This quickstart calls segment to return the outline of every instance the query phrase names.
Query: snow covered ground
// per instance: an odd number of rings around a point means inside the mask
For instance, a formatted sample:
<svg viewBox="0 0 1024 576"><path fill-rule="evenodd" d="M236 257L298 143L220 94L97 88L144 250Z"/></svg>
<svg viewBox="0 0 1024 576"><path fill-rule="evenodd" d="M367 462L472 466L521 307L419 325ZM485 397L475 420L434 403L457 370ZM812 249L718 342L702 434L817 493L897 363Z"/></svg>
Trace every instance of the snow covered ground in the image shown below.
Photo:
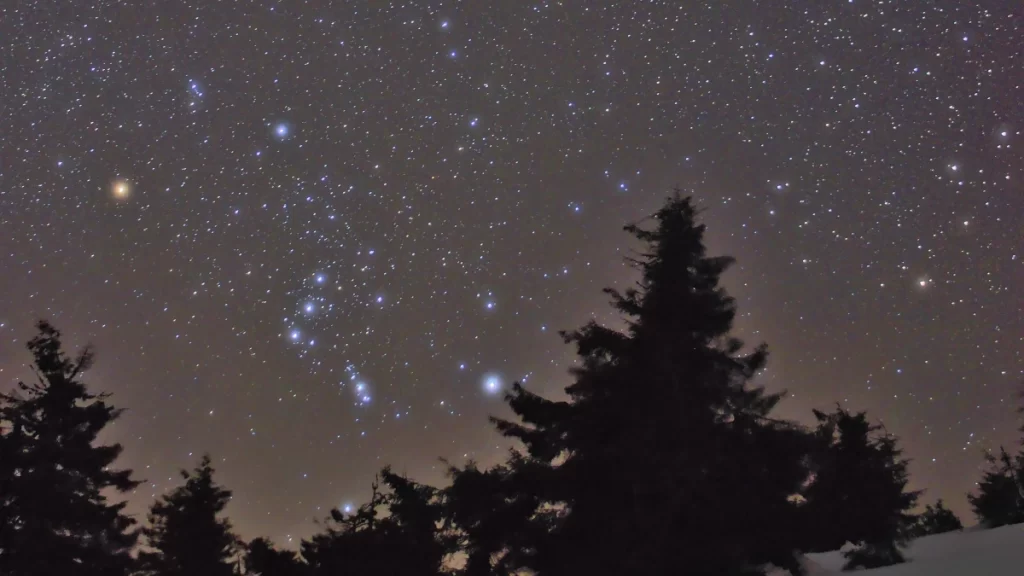
<svg viewBox="0 0 1024 576"><path fill-rule="evenodd" d="M929 536L913 541L904 552L908 562L898 565L866 571L841 572L845 560L839 551L806 555L807 576L827 576L839 574L854 574L871 576L1024 576L1024 523L990 530L969 529L964 531Z"/></svg>

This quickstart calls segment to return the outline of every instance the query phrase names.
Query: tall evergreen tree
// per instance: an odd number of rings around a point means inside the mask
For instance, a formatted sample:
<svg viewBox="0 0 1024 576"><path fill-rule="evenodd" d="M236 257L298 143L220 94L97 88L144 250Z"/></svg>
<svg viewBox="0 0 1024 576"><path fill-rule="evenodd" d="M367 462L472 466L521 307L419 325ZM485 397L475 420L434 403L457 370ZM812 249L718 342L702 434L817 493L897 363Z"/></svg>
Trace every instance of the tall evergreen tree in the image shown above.
<svg viewBox="0 0 1024 576"><path fill-rule="evenodd" d="M523 442L526 452L506 463L517 490L528 491L537 504L527 517L542 536L515 555L540 576L582 574L627 575L678 572L709 574L757 574L765 563L791 565L795 542L789 536L794 507L790 500L807 477L803 463L806 435L797 426L770 417L782 394L769 394L751 382L768 357L764 345L744 354L744 343L731 335L736 303L719 284L721 275L733 262L730 257L708 257L693 200L677 194L653 215L653 228L629 225L625 229L643 244L642 253L629 261L642 275L637 285L621 293L607 288L614 308L624 315L623 331L592 322L562 336L575 346L580 359L565 401L545 399L516 384L507 398L517 420L494 420L500 433Z"/></svg>
<svg viewBox="0 0 1024 576"><path fill-rule="evenodd" d="M1024 523L1024 423L1020 429L1022 436L1019 450L1016 456L1012 456L1001 446L998 455L989 451L985 453L987 467L979 484L977 493L967 495L974 512L982 524L990 528L1019 523ZM1017 411L1024 416L1024 403Z"/></svg>
<svg viewBox="0 0 1024 576"><path fill-rule="evenodd" d="M144 529L147 549L139 554L139 561L144 574L155 576L231 576L235 573L233 559L238 548L238 539L232 532L230 522L221 516L231 497L231 492L216 483L210 457L206 454L192 472L181 471L185 483L157 501L151 508L148 527Z"/></svg>
<svg viewBox="0 0 1024 576"><path fill-rule="evenodd" d="M308 567L294 551L277 549L270 541L264 538L256 538L246 546L243 562L245 576L305 576L308 572Z"/></svg>
<svg viewBox="0 0 1024 576"><path fill-rule="evenodd" d="M952 511L945 507L942 499L939 499L934 506L927 505L925 511L917 518L912 530L912 536L916 538L930 535L962 530L963 526L958 517Z"/></svg>
<svg viewBox="0 0 1024 576"><path fill-rule="evenodd" d="M811 536L809 549L813 551L834 550L849 542L863 546L848 555L848 567L875 567L904 561L899 548L907 539L915 518L910 512L916 503L920 492L907 491L909 461L901 457L896 438L886 433L879 433L882 427L869 424L864 412L852 414L838 407L834 413L814 412L819 424L817 431L819 447L813 454L814 480L804 492L807 527Z"/></svg>
<svg viewBox="0 0 1024 576"><path fill-rule="evenodd" d="M108 395L90 393L80 377L92 365L93 353L88 346L72 359L63 352L60 332L44 320L37 323L38 334L28 343L37 382L19 384L14 392L0 395L0 574L11 576L48 576L60 574L116 576L127 574L134 563L130 555L137 539L133 520L123 512L124 502L110 503L109 494L131 492L139 483L132 479L132 471L113 466L122 450L120 444L99 445L96 436L122 413L108 403Z"/></svg>
<svg viewBox="0 0 1024 576"><path fill-rule="evenodd" d="M349 516L334 509L326 530L301 544L302 555L314 576L358 575L363 576L436 576L441 573L445 561L454 550L452 541L443 526L442 508L436 488L416 483L385 468L380 477L387 492L378 491L379 485L374 482L371 500Z"/></svg>
<svg viewBox="0 0 1024 576"><path fill-rule="evenodd" d="M1014 458L1003 447L997 455L987 451L985 455L987 467L979 484L977 493L968 495L968 500L977 518L984 526L991 528L1024 522L1024 455Z"/></svg>
<svg viewBox="0 0 1024 576"><path fill-rule="evenodd" d="M541 502L531 486L518 486L517 481L532 476L522 473L514 474L512 470L521 471L525 464L517 452L511 454L514 464L498 466L482 471L473 461L460 468L450 467L451 485L444 490L444 515L450 523L460 551L465 554L465 561L460 576L486 576L511 574L518 568L528 564L528 553L536 548L537 541L547 530L537 525L534 515Z"/></svg>

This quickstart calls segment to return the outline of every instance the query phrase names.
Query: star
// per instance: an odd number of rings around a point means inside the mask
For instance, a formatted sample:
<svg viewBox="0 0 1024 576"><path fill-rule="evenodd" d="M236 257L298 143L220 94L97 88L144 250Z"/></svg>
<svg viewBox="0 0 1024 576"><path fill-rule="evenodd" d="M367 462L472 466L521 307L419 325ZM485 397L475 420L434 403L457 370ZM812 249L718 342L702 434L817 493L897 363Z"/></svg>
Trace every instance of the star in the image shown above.
<svg viewBox="0 0 1024 576"><path fill-rule="evenodd" d="M121 200L126 199L131 195L132 189L131 184L129 181L122 179L116 179L112 185L111 192L115 199Z"/></svg>
<svg viewBox="0 0 1024 576"><path fill-rule="evenodd" d="M485 375L483 386L484 391L489 395L494 395L501 391L502 386L500 378L496 375Z"/></svg>
<svg viewBox="0 0 1024 576"><path fill-rule="evenodd" d="M475 451L483 462L500 453L472 437L522 374L535 392L558 394L575 352L554 336L588 321L626 328L599 290L634 286L639 272L621 262L642 250L620 226L654 224L650 216L674 184L700 201L710 254L737 258L729 283L741 330L774 349L766 376L826 408L836 400L867 411L904 438L907 455L926 462L940 450L948 475L915 470L913 483L969 512L963 493L974 489L977 452L951 463L948 440L983 421L989 445L1018 440L1008 402L993 402L1021 376L1014 336L1021 331L1016 274L1021 268L1020 124L1007 91L1023 75L1018 18L1006 20L1008 2L982 13L948 3L914 2L914 10L878 9L870 2L814 3L814 15L779 0L757 2L773 22L735 26L727 3L647 2L641 19L632 3L611 2L580 12L512 1L497 19L488 3L333 3L329 15L312 2L264 3L253 11L230 2L156 2L150 13L119 13L115 2L97 2L96 18L78 23L72 10L24 20L0 44L25 52L5 94L10 149L0 188L0 269L18 282L0 282L0 336L10 345L28 340L32 314L45 314L66 331L69 348L95 338L102 370L90 375L132 414L112 436L126 445L124 467L153 465L143 476L168 479L185 453L211 451L253 507L233 518L242 537L312 531L310 509L345 509L383 463L443 483L424 461ZM184 49L169 49L165 34L133 34L131 59L112 53L111 42L148 19L186 23ZM849 384L827 382L806 396L823 357ZM191 385L179 390L130 385L137 372ZM248 474L247 463L282 467L281 478ZM132 509L145 509L163 486L130 496ZM916 382L899 382L930 358L932 363ZM180 426L216 408L204 426ZM928 335L930 346L906 346L912 336ZM944 436L923 444L921 426ZM418 435L388 428L415 422ZM799 419L805 406L783 403Z"/></svg>

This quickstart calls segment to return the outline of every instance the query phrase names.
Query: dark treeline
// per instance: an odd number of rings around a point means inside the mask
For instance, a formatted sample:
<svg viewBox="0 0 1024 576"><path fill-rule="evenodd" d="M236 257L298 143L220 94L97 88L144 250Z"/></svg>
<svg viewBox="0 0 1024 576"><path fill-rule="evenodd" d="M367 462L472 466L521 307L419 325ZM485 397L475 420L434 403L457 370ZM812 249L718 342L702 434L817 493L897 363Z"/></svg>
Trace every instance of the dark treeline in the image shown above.
<svg viewBox="0 0 1024 576"><path fill-rule="evenodd" d="M626 291L605 290L626 326L619 331L591 322L562 336L580 356L564 400L548 400L517 384L506 398L515 418L492 420L499 433L518 442L502 464L484 470L472 462L449 467L450 483L438 489L383 469L372 485L372 499L350 514L334 510L318 534L302 542L299 551L278 549L268 539L240 540L223 514L232 493L217 483L209 456L182 474L182 484L155 502L144 525L127 515L117 496L137 487L132 471L116 467L121 445L100 445L96 435L120 414L106 395L90 392L79 379L94 358L90 349L71 357L63 350L60 333L45 321L28 345L37 378L0 397L0 574L15 576L213 576L239 574L278 576L397 576L538 574L542 576L668 574L757 575L773 565L799 572L799 553L834 550L849 542L848 569L902 562L901 547L912 537L961 529L960 521L940 501L915 516L920 493L909 490L907 464L896 439L861 412L815 410L813 427L784 420L774 415L783 393L769 393L753 381L769 357L765 345L749 348L731 334L737 306L719 282L733 260L708 255L694 202L676 194L645 225L626 226L642 247L630 261L640 280ZM1014 456L1004 450L988 455L989 467L970 502L981 522L991 527L1024 521L1024 451Z"/></svg>

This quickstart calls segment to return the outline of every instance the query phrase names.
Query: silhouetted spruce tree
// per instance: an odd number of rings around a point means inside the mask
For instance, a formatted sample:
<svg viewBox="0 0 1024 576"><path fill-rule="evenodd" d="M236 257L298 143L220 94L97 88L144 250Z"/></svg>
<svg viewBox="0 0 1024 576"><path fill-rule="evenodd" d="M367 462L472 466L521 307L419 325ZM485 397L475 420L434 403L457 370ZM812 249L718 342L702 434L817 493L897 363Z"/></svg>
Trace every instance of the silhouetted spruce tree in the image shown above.
<svg viewBox="0 0 1024 576"><path fill-rule="evenodd" d="M148 527L143 530L147 548L138 555L143 574L155 576L232 576L235 572L233 559L238 548L238 539L232 532L230 522L221 516L231 497L231 492L216 483L210 457L206 454L194 470L180 472L186 482L159 499L151 508Z"/></svg>
<svg viewBox="0 0 1024 576"><path fill-rule="evenodd" d="M537 491L528 486L517 486L517 480L531 479L535 476L521 473L513 474L513 470L521 471L525 465L520 454L513 452L510 456L514 464L493 467L482 472L474 462L469 462L462 468L450 467L449 472L452 482L444 491L444 513L457 540L458 548L466 557L460 576L508 575L529 563L524 553L535 549L539 538L549 530L536 524L534 515L540 504Z"/></svg>
<svg viewBox="0 0 1024 576"><path fill-rule="evenodd" d="M722 273L734 262L729 257L708 257L693 200L675 194L654 215L651 229L633 225L624 228L644 245L641 253L628 261L642 274L637 286L622 292L606 289L625 322L623 331L592 322L562 336L576 347L580 359L566 401L548 400L515 384L507 399L518 420L494 420L500 433L525 443L526 453L507 462L512 485L537 503L527 516L540 536L512 555L540 576L667 574L757 574L765 563L791 565L796 541L791 498L807 477L804 464L806 434L795 425L769 417L782 396L750 384L768 357L764 345L744 354L742 342L731 336L736 304L719 284ZM461 475L478 471L456 472L452 482L459 485Z"/></svg>
<svg viewBox="0 0 1024 576"><path fill-rule="evenodd" d="M1016 456L1012 456L1001 446L997 456L990 451L985 452L987 467L976 493L968 495L968 499L974 512L983 526L991 528L1024 522L1024 436L1022 438L1020 448ZM1024 415L1024 403L1017 412ZM1019 430L1024 435L1024 425Z"/></svg>
<svg viewBox="0 0 1024 576"><path fill-rule="evenodd" d="M384 505L383 496L378 489L379 485L375 480L370 501L362 505L353 514L344 514L337 510L332 510L324 530L301 543L301 554L308 564L311 572L315 576L326 576L334 574L369 574L381 552L379 526L379 508Z"/></svg>
<svg viewBox="0 0 1024 576"><path fill-rule="evenodd" d="M978 487L977 493L967 495L969 503L980 522L986 527L991 528L1024 522L1024 456L1012 457L1004 448L1000 448L998 455L986 451L985 458L988 466Z"/></svg>
<svg viewBox="0 0 1024 576"><path fill-rule="evenodd" d="M0 572L6 576L50 576L54 575L99 576L120 576L128 573L134 564L130 554L137 540L133 519L123 513L124 503L110 503L108 495L130 491L138 485L130 470L117 469L114 464L122 450L120 444L98 445L96 436L122 412L107 403L108 395L90 393L80 377L93 363L93 351L86 346L73 360L63 352L59 331L43 320L36 324L39 332L28 344L33 360L36 383L19 383L15 392L0 395Z"/></svg>
<svg viewBox="0 0 1024 576"><path fill-rule="evenodd" d="M945 507L942 499L939 499L934 506L928 504L925 510L922 514L918 516L912 529L911 534L914 538L943 533L962 530L963 527L959 519L952 511Z"/></svg>
<svg viewBox="0 0 1024 576"><path fill-rule="evenodd" d="M445 560L453 551L453 543L447 535L443 525L442 507L436 489L426 485L416 483L385 468L379 477L388 491L380 492L378 483L374 482L371 500L349 516L333 509L326 531L302 542L302 555L314 576L356 575L363 576L435 576L441 572Z"/></svg>
<svg viewBox="0 0 1024 576"><path fill-rule="evenodd" d="M902 458L895 436L880 432L881 426L870 425L864 412L852 414L838 407L834 413L814 412L819 424L817 431L819 447L813 454L814 478L803 494L807 504L803 508L810 536L808 550L815 551L835 550L850 542L861 546L847 554L847 569L882 566L902 562L903 557L899 549L906 542L915 518L910 512L921 493L907 490L909 461Z"/></svg>
<svg viewBox="0 0 1024 576"><path fill-rule="evenodd" d="M308 572L308 567L294 551L277 549L267 538L256 538L245 547L243 562L245 576L306 576Z"/></svg>

